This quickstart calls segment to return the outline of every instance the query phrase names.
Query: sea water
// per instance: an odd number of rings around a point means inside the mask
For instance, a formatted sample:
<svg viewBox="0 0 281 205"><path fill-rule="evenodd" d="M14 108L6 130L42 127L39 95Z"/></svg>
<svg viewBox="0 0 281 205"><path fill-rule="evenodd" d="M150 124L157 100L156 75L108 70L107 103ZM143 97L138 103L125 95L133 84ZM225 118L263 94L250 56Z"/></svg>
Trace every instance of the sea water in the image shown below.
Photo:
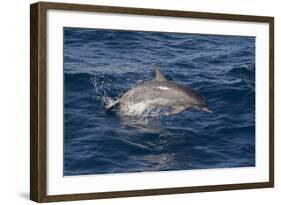
<svg viewBox="0 0 281 205"><path fill-rule="evenodd" d="M255 166L255 38L247 36L231 36L153 32L121 31L94 29L70 28L64 28L64 169L64 176L77 175L178 170L243 167ZM140 84L153 80L154 76L152 65L158 65L163 73L176 82L190 87L206 98L213 113L192 110L171 116L164 115L156 111L153 116L128 117L115 113L106 113L106 107L124 93Z"/></svg>

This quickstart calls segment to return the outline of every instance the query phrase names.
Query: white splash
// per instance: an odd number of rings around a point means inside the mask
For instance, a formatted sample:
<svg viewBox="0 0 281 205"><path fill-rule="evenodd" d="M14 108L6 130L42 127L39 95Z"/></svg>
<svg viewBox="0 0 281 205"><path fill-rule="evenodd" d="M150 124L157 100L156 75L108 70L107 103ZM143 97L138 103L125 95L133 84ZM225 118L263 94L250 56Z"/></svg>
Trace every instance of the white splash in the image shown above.
<svg viewBox="0 0 281 205"><path fill-rule="evenodd" d="M126 103L126 104L121 106L120 108L120 112L122 115L135 116L139 116L144 115L144 114L149 107L149 104L142 102L134 104Z"/></svg>
<svg viewBox="0 0 281 205"><path fill-rule="evenodd" d="M116 100L114 100L111 98L107 96L103 96L102 99L102 100L104 104L106 109L107 109L113 105L115 101Z"/></svg>
<svg viewBox="0 0 281 205"><path fill-rule="evenodd" d="M121 105L118 109L119 109L118 111L119 115L126 116L136 117L147 118L151 118L158 117L162 114L164 114L168 111L162 108L164 107L153 105L152 101L145 101L147 102L133 103L128 102L126 103Z"/></svg>
<svg viewBox="0 0 281 205"><path fill-rule="evenodd" d="M161 107L153 106L154 103L151 101L146 101L148 102L143 102L137 103L129 102L125 103L120 106L116 106L114 110L114 112L118 115L122 117L127 117L148 118L153 118L165 113ZM91 80L91 83L93 86L96 96L104 106L104 110L106 110L114 104L118 99L113 98L109 96L109 92L105 89L109 87L109 82L100 81L96 78L93 77ZM141 85L144 81L140 81L136 83ZM162 86L160 89L169 89L167 88ZM122 92L120 90L119 97L122 96ZM135 87L136 85L134 85L131 87Z"/></svg>

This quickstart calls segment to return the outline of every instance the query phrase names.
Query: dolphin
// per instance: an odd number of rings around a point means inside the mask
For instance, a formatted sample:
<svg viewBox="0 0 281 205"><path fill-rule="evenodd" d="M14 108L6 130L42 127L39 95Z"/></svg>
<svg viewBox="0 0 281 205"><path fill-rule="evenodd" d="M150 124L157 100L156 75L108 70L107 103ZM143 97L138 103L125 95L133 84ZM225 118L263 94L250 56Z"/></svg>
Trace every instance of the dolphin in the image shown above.
<svg viewBox="0 0 281 205"><path fill-rule="evenodd" d="M211 113L212 111L209 106L205 98L197 92L191 88L177 83L173 81L167 79L162 73L158 67L154 66L155 74L155 79L151 81L138 86L130 90L125 93L118 99L110 105L107 109L107 112L115 108L119 107L120 110L123 110L123 113L129 110L129 108L136 107L145 109L148 107L152 107L167 108L169 111L165 114L171 115L175 115L187 110L191 109L195 109L200 110Z"/></svg>

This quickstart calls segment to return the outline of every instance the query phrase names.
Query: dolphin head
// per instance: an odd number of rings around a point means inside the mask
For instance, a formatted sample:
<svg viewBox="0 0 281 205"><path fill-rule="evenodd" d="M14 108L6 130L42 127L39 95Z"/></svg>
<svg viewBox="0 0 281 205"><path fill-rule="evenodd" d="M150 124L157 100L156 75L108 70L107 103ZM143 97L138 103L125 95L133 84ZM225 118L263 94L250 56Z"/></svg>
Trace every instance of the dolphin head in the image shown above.
<svg viewBox="0 0 281 205"><path fill-rule="evenodd" d="M197 92L186 86L180 86L180 88L183 92L183 98L185 102L185 107L189 107L193 108L207 112L211 113L213 112L211 108L209 106L206 99L200 94Z"/></svg>
<svg viewBox="0 0 281 205"><path fill-rule="evenodd" d="M196 96L194 101L195 101L194 105L192 106L199 110L206 111L204 112L212 113L213 111L209 106L207 102L204 98L203 96L199 95L197 96Z"/></svg>
<svg viewBox="0 0 281 205"><path fill-rule="evenodd" d="M209 106L204 106L206 107L201 107L200 109L206 112L212 113L213 112L212 108L211 110Z"/></svg>
<svg viewBox="0 0 281 205"><path fill-rule="evenodd" d="M153 67L155 71L155 79L148 84L150 87L154 87L158 88L155 90L161 90L161 92L157 93L157 96L161 94L160 99L166 98L166 105L168 105L175 108L174 109L171 114L176 114L190 108L194 108L200 110L211 113L213 112L211 108L209 106L206 99L199 93L187 86L180 84L176 83L175 81L171 81L167 79L157 66L153 66ZM163 101L159 104L163 105Z"/></svg>

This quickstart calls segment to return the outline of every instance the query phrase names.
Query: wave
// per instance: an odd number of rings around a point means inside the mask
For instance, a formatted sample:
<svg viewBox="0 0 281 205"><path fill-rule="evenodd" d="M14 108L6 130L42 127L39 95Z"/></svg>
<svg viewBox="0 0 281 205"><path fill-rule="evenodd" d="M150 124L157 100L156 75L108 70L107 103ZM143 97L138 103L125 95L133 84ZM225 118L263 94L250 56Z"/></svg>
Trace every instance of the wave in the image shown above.
<svg viewBox="0 0 281 205"><path fill-rule="evenodd" d="M237 76L248 77L250 79L254 79L255 75L255 64L253 63L251 63L249 64L235 65L232 69L228 71L228 74L231 75Z"/></svg>

